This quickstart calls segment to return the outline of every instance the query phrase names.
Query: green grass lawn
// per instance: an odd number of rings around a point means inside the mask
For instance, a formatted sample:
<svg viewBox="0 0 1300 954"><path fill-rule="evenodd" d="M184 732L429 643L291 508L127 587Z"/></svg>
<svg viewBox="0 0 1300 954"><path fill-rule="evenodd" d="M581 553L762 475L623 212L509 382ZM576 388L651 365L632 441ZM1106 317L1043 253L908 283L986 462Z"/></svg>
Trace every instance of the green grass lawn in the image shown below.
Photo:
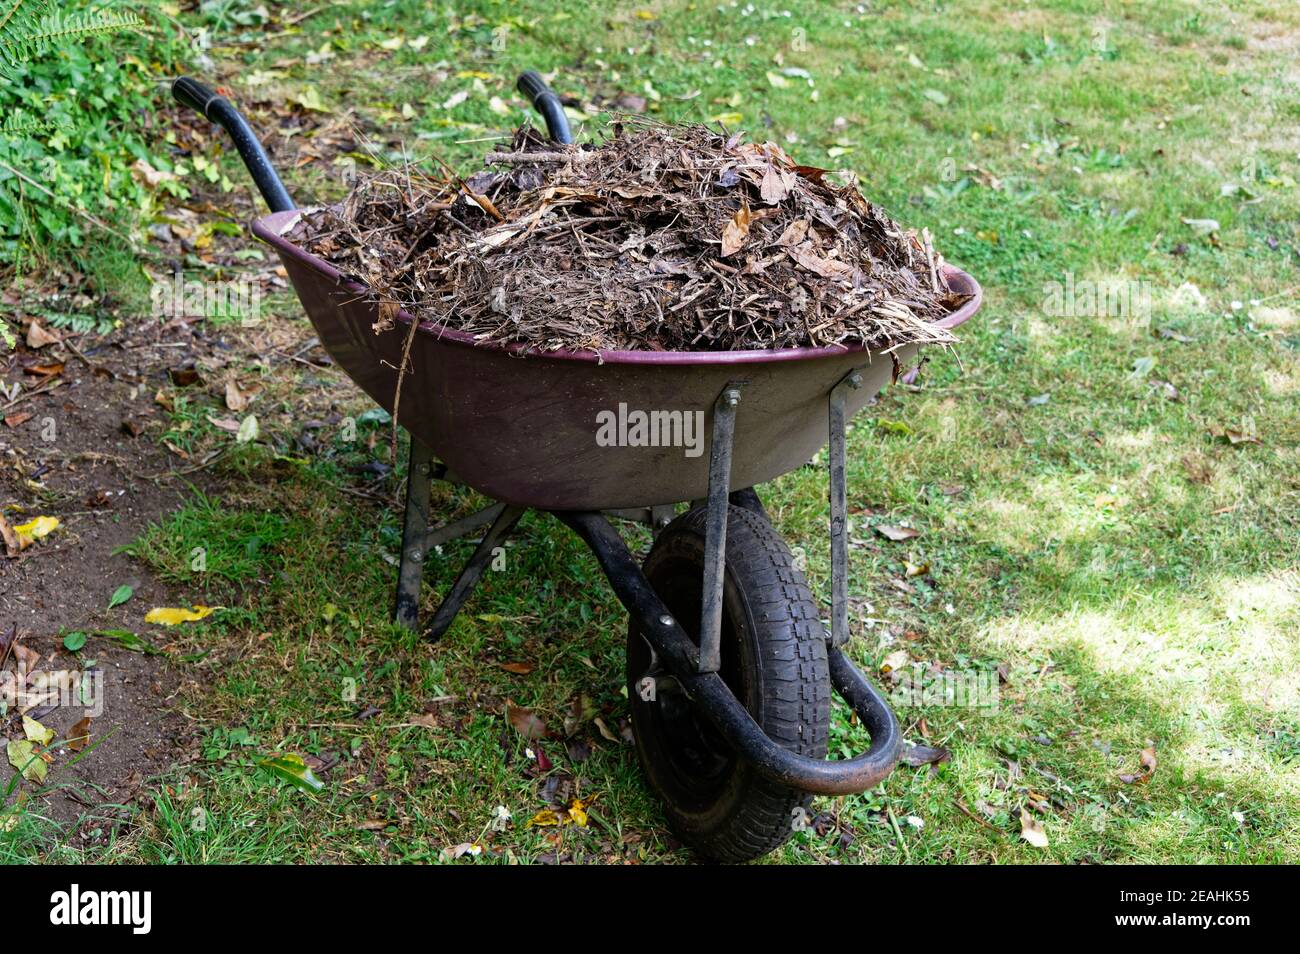
<svg viewBox="0 0 1300 954"><path fill-rule="evenodd" d="M871 793L816 802L822 823L771 858L778 862L1300 862L1300 324L1297 320L1300 177L1300 7L1278 2L1136 4L1104 0L733 4L654 2L612 11L566 3L457 3L458 16L400 1L333 4L295 27L223 45L240 28L214 23L215 56L236 92L308 100L330 111L353 110L379 148L440 155L462 168L521 117L512 81L522 69L558 70L555 87L582 100L634 93L663 119L717 120L779 142L803 163L855 169L864 191L984 283L986 302L954 353L934 353L917 389L895 388L857 418L850 436L855 658L875 673L886 658L929 674L980 674L997 689L996 706L958 707L931 699L898 708L907 738L952 750L938 768L901 768ZM337 489L358 483L349 467L386 452L386 431L356 443L328 442L310 459L253 450L224 471L225 487L148 532L135 552L159 573L233 609L186 630L178 649L211 654L189 665L203 686L184 705L207 732L202 761L158 790L157 806L105 861L432 861L459 843L483 845L475 860L689 861L668 835L621 733L625 618L589 555L555 520L531 514L444 641L430 647L388 623L401 513ZM805 553L815 590L829 592L824 470L806 467L761 489L776 527ZM541 772L504 716L508 700L533 709L554 729L576 719L581 746L543 742L552 770ZM325 789L313 796L272 780L254 763L271 750L322 758ZM547 803L547 775L595 800L586 828L526 825ZM287 176L298 198L340 195L339 167L311 165ZM426 608L449 583L471 545L455 543L429 568ZM835 711L832 753L861 748L864 733ZM435 513L448 517L474 506L473 495L437 490ZM903 521L923 533L893 544L869 528ZM1043 825L1047 848L1021 838L1022 811ZM1083 293L1098 286L1121 294L1120 307L1097 307ZM190 572L194 546L208 550L208 573ZM1141 751L1154 748L1155 772L1141 778Z"/></svg>

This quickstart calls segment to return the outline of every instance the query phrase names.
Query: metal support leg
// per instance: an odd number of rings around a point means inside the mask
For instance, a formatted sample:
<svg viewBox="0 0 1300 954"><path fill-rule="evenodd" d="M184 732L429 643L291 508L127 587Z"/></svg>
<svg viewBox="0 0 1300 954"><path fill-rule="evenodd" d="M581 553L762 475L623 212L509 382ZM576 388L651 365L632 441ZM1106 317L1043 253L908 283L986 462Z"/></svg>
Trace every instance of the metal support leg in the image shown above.
<svg viewBox="0 0 1300 954"><path fill-rule="evenodd" d="M430 552L442 544L467 535L472 532L495 521L506 507L505 504L497 503L438 528L429 531L427 536L425 550Z"/></svg>
<svg viewBox="0 0 1300 954"><path fill-rule="evenodd" d="M715 404L710 453L708 508L706 522L705 556L700 631L700 672L717 672L720 668L720 638L730 476L736 409L739 402L741 382L731 382L721 393Z"/></svg>
<svg viewBox="0 0 1300 954"><path fill-rule="evenodd" d="M438 639L449 628L455 617L474 588L492 557L493 551L507 536L527 508L509 505L503 508L463 569L431 619L424 634L427 638Z"/></svg>
<svg viewBox="0 0 1300 954"><path fill-rule="evenodd" d="M402 544L394 613L395 623L413 631L418 627L419 595L427 551L426 540L429 520L432 450L412 436L408 461L408 475Z"/></svg>
<svg viewBox="0 0 1300 954"><path fill-rule="evenodd" d="M834 647L842 647L849 639L847 593L848 568L847 561L846 440L846 422L845 405L848 392L862 387L862 376L855 370L842 379L829 393L829 456L831 564L832 611L831 642Z"/></svg>

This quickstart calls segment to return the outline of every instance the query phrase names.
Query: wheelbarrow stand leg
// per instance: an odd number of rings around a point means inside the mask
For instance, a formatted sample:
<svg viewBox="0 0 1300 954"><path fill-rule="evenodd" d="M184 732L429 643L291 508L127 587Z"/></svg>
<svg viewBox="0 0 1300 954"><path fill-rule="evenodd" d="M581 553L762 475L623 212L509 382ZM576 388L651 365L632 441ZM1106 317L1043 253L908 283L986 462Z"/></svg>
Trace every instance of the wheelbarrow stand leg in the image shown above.
<svg viewBox="0 0 1300 954"><path fill-rule="evenodd" d="M410 446L402 544L394 613L394 619L397 624L413 631L417 629L420 590L427 550L428 525L430 513L432 468L433 456L430 448L412 436Z"/></svg>
<svg viewBox="0 0 1300 954"><path fill-rule="evenodd" d="M468 562L461 571L424 631L425 638L437 640L448 629L489 563L497 546L505 539L527 508L506 504L499 512Z"/></svg>

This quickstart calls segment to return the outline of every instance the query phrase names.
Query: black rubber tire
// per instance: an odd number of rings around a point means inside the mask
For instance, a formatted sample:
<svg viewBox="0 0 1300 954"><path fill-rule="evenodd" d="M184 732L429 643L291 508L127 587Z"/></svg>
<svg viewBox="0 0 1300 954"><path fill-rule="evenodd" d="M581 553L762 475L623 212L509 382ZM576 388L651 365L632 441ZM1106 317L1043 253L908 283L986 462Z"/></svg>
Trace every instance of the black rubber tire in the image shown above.
<svg viewBox="0 0 1300 954"><path fill-rule="evenodd" d="M782 539L760 514L731 505L728 516L720 675L766 733L784 748L816 759L826 756L831 694L824 627L808 584ZM667 819L675 833L703 857L725 863L755 859L779 847L792 835L800 809L807 811L812 796L762 778L731 750L709 723L696 717L680 693L657 692L655 701L643 701L637 684L650 667L650 649L633 622L628 635L628 691L638 758L650 785L662 801ZM661 532L644 563L645 576L681 625L697 641L704 560L706 509L701 506L677 517Z"/></svg>

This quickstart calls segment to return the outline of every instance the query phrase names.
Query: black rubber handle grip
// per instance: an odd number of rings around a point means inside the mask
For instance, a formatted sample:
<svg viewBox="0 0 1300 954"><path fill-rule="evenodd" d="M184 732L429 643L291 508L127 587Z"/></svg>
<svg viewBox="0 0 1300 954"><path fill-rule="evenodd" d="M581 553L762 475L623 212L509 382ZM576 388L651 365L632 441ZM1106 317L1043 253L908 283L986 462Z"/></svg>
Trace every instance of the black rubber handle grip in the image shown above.
<svg viewBox="0 0 1300 954"><path fill-rule="evenodd" d="M521 93L528 97L529 101L536 107L541 96L548 93L554 95L538 72L530 70L520 75L517 81L517 87Z"/></svg>
<svg viewBox="0 0 1300 954"><path fill-rule="evenodd" d="M202 83L189 77L183 76L173 80L172 91L174 98L183 105L196 111L212 122L222 126L229 134L255 183L270 209L275 212L294 209L292 199L279 178L262 144L245 119L229 101Z"/></svg>
<svg viewBox="0 0 1300 954"><path fill-rule="evenodd" d="M206 117L208 113L208 108L213 101L220 98L218 93L198 81L186 76L178 77L173 83L172 91L174 98L180 103L198 112Z"/></svg>
<svg viewBox="0 0 1300 954"><path fill-rule="evenodd" d="M560 99L548 86L540 75L535 71L529 70L520 75L517 81L518 90L528 97L535 109L539 111L545 120L550 137L554 142L570 145L573 141L572 133Z"/></svg>

